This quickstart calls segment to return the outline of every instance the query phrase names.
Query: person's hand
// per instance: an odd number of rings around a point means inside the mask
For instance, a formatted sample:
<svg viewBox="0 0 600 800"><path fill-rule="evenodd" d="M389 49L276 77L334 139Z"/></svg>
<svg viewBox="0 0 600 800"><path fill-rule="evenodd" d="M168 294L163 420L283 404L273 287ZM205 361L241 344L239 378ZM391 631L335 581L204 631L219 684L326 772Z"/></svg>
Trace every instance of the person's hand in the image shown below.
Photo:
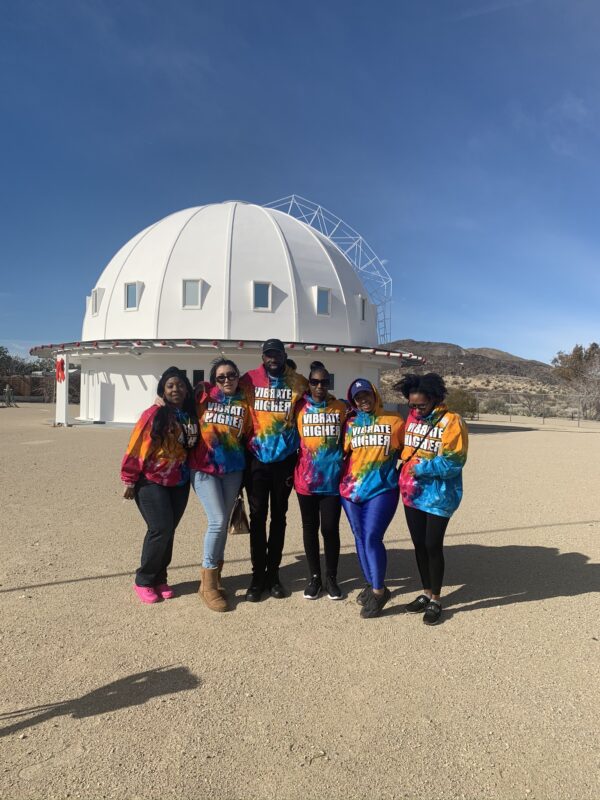
<svg viewBox="0 0 600 800"><path fill-rule="evenodd" d="M160 407L164 407L165 405L165 401L162 397L156 396L155 398L154 405L156 405Z"/></svg>
<svg viewBox="0 0 600 800"><path fill-rule="evenodd" d="M124 499L129 500L134 499L135 493L135 487L131 486L127 486L124 488L123 497Z"/></svg>

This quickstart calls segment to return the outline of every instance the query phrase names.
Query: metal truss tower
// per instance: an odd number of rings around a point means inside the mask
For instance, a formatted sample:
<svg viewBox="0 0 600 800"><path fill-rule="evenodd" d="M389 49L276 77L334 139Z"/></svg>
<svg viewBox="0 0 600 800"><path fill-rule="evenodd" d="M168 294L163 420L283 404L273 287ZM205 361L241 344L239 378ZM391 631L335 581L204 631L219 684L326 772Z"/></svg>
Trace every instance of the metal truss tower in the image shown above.
<svg viewBox="0 0 600 800"><path fill-rule="evenodd" d="M383 263L360 234L338 217L323 207L297 195L290 196L265 204L266 207L282 211L314 228L327 237L345 256L351 263L368 293L370 301L377 307L377 324L378 344L384 344L391 341L391 311L392 279Z"/></svg>

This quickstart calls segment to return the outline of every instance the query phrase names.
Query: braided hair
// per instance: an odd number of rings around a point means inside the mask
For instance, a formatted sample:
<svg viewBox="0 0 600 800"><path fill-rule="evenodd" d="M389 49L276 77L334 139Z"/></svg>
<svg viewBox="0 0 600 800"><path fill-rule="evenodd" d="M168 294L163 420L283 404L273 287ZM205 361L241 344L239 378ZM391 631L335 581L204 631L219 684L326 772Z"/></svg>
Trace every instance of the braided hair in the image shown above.
<svg viewBox="0 0 600 800"><path fill-rule="evenodd" d="M168 380L173 377L177 377L184 383L186 390L186 396L183 403L182 410L188 414L192 422L198 424L197 414L194 399L194 392L185 372L176 367L172 366L167 369L162 375L159 381L157 389L157 395L164 399L165 389L165 385ZM173 414L173 407L165 400L165 405L160 407L154 417L151 432L151 437L154 442L158 443L163 441L167 434L169 429Z"/></svg>

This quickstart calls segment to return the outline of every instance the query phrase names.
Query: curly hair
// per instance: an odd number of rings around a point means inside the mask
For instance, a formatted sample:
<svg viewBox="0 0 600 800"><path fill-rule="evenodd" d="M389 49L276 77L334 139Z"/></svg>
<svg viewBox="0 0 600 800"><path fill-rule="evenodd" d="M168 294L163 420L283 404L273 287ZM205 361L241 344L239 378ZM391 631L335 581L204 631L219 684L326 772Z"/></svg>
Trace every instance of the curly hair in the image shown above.
<svg viewBox="0 0 600 800"><path fill-rule="evenodd" d="M240 373L238 366L232 360L221 357L216 359L211 362L211 368L209 377L209 381L212 386L216 386L216 373L218 368L222 366L228 366L232 368L236 373L239 379Z"/></svg>
<svg viewBox="0 0 600 800"><path fill-rule="evenodd" d="M185 372L176 367L172 366L167 369L162 375L159 381L157 389L157 396L164 398L166 382L173 377L177 377L184 383L186 390L186 396L183 403L182 410L188 414L192 422L198 423L197 413L194 398L194 392ZM154 442L159 442L163 441L167 434L173 417L173 407L167 403L160 407L154 417L151 432L151 437Z"/></svg>
<svg viewBox="0 0 600 800"><path fill-rule="evenodd" d="M393 388L401 393L404 397L408 399L410 394L417 393L421 393L428 397L429 401L443 401L447 394L447 389L443 378L438 374L433 372L422 375L411 373L405 374L402 379L395 384Z"/></svg>

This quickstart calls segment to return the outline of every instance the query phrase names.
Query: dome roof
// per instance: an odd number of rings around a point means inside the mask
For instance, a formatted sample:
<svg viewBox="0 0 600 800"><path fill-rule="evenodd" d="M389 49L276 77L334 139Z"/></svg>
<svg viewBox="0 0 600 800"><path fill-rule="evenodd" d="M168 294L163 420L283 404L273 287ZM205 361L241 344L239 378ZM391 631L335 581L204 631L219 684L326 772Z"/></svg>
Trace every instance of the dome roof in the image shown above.
<svg viewBox="0 0 600 800"><path fill-rule="evenodd" d="M376 312L350 262L330 240L306 224L278 210L236 201L228 201L179 211L144 229L119 250L103 271L87 302L82 335L83 340L203 338L248 340L272 337L298 342L332 342L351 345L373 345L377 343Z"/></svg>

